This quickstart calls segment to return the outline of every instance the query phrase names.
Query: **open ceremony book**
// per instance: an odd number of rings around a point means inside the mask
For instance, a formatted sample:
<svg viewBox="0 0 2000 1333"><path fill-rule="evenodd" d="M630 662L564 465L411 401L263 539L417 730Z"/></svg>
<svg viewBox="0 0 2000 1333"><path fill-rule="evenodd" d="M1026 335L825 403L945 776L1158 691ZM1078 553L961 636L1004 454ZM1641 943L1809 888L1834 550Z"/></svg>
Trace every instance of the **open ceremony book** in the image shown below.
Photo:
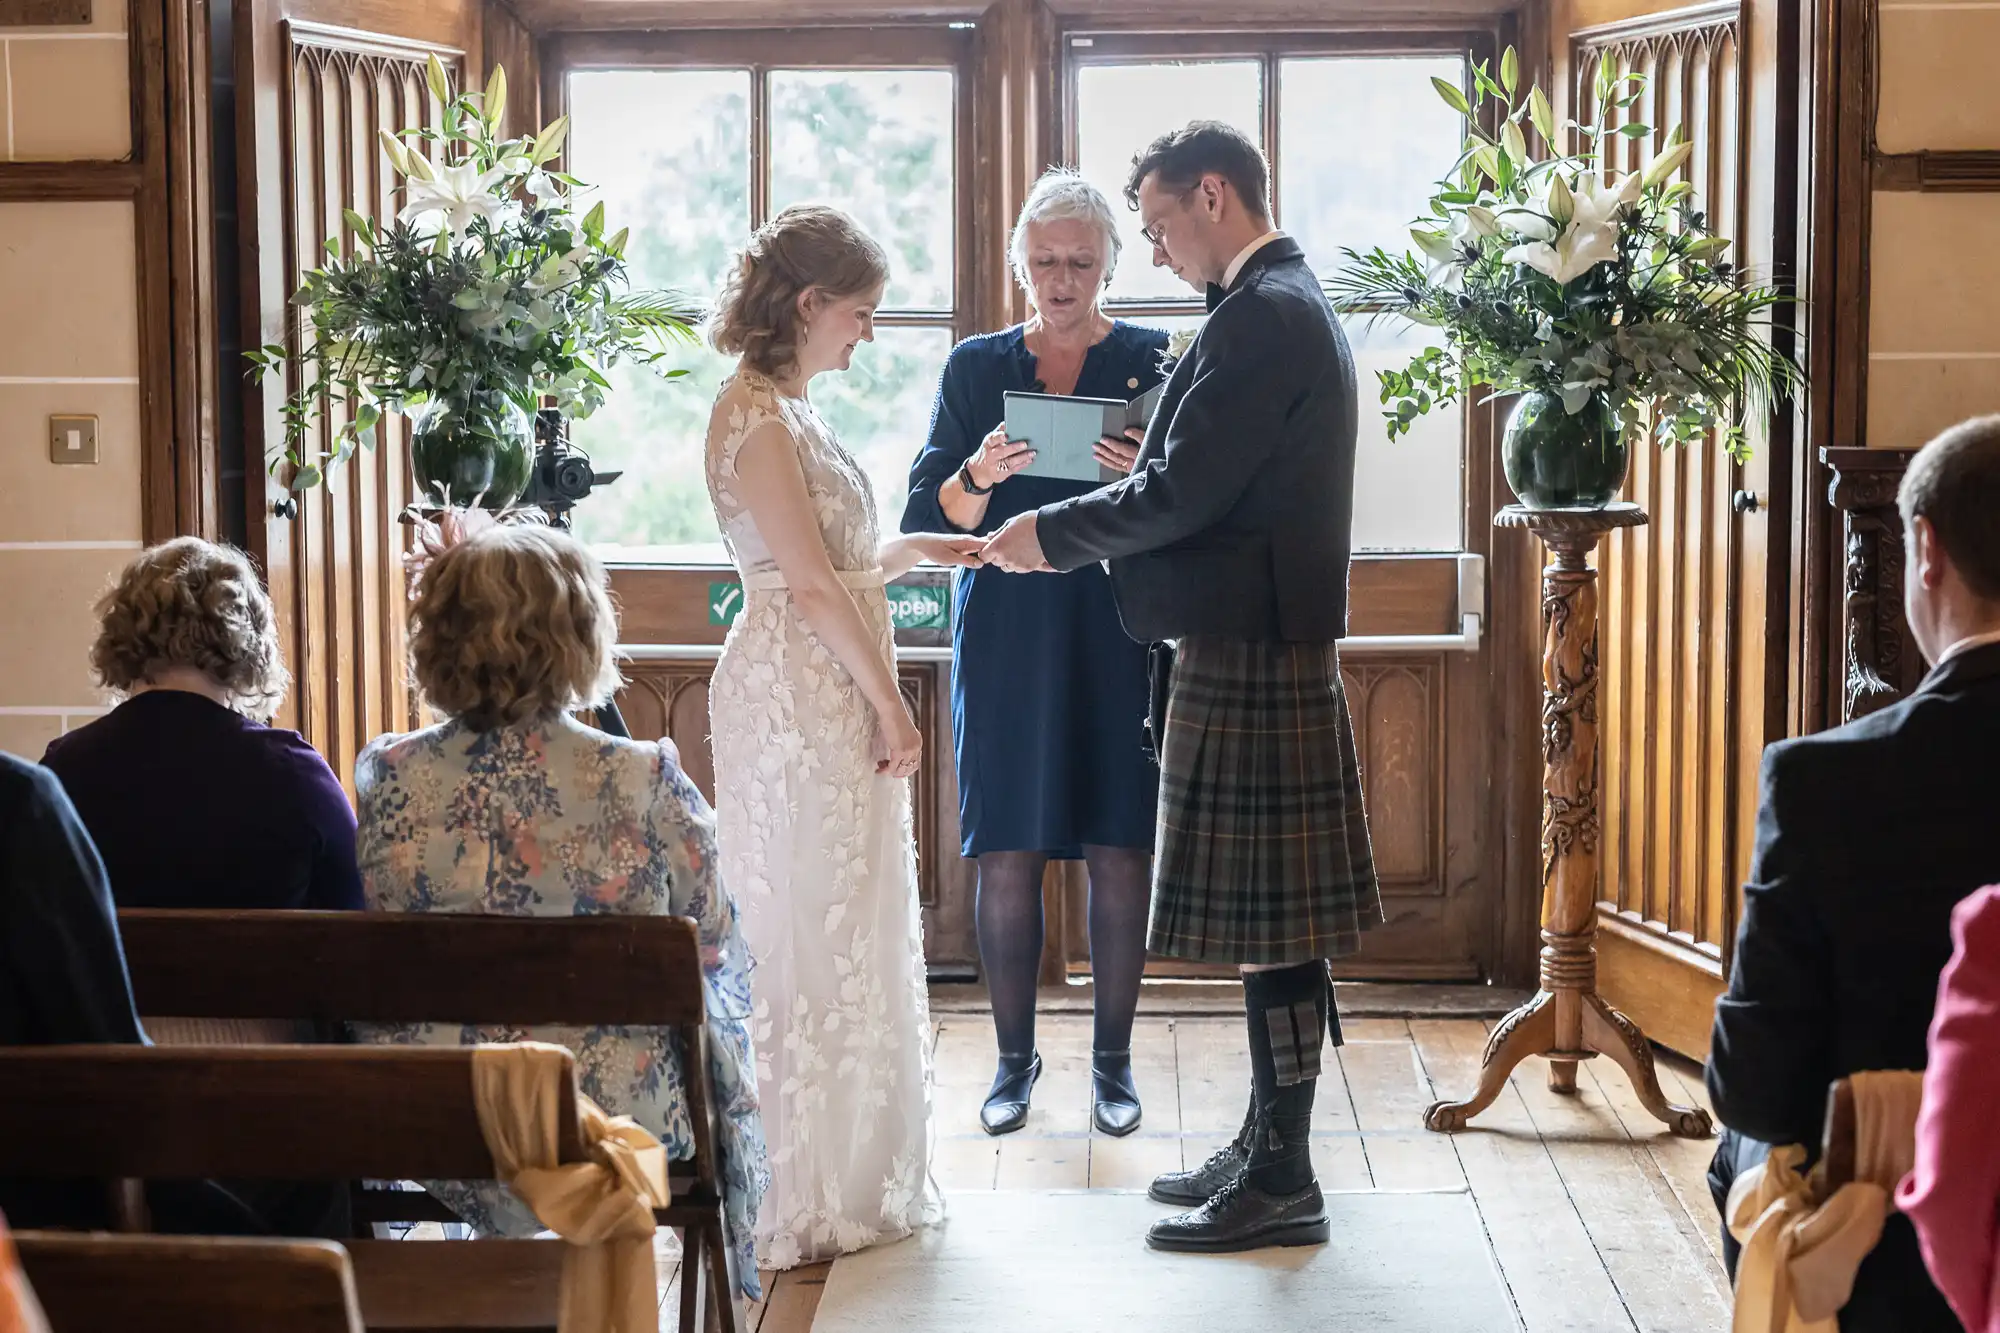
<svg viewBox="0 0 2000 1333"><path fill-rule="evenodd" d="M1005 425L1008 439L1032 442L1036 455L1033 462L1016 475L1105 483L1121 480L1124 475L1097 462L1092 449L1102 435L1120 436L1129 427L1146 428L1159 402L1163 383L1130 401L1015 392L1005 393Z"/></svg>

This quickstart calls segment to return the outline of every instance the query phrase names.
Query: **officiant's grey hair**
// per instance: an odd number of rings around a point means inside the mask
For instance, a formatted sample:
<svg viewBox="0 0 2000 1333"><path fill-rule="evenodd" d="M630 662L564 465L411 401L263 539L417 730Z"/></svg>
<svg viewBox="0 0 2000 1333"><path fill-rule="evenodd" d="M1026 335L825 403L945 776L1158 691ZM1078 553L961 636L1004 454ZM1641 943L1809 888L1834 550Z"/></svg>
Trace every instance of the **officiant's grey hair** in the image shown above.
<svg viewBox="0 0 2000 1333"><path fill-rule="evenodd" d="M1028 271L1027 230L1030 225L1073 219L1096 224L1103 236L1103 282L1108 286L1123 246L1118 233L1118 220L1104 194L1071 169L1055 168L1044 173L1031 188L1012 231L1009 256L1014 275L1021 288L1032 295L1033 289Z"/></svg>

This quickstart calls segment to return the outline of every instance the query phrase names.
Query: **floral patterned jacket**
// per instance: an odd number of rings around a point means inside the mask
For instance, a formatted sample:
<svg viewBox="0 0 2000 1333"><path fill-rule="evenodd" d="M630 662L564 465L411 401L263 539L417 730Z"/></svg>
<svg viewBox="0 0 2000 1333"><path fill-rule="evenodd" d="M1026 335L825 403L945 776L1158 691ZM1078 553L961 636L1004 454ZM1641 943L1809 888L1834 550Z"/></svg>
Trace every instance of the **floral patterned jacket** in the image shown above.
<svg viewBox="0 0 2000 1333"><path fill-rule="evenodd" d="M358 852L367 904L371 910L553 916L596 914L673 914L695 919L702 947L712 1077L723 1119L722 1172L728 1219L747 1296L759 1294L752 1249L753 1224L769 1178L750 1038L750 956L739 933L735 904L718 880L715 814L675 759L671 746L609 737L564 716L479 733L455 720L415 733L378 737L357 759L355 774L359 808ZM360 1040L440 1045L532 1039L565 1045L575 1052L582 1091L611 1114L629 1115L661 1140L676 1159L693 1155L681 1053L669 1030L638 1027L468 1027L428 1024L355 1025ZM495 1182L426 1182L426 1186L481 1234L532 1235L542 1228L524 1204Z"/></svg>

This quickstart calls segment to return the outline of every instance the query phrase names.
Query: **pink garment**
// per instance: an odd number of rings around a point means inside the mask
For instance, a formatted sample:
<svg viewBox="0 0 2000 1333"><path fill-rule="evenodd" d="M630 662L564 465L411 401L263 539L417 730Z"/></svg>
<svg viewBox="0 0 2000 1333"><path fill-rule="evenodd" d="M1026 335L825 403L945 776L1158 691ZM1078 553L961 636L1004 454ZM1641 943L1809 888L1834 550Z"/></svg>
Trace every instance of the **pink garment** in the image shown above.
<svg viewBox="0 0 2000 1333"><path fill-rule="evenodd" d="M1918 1121L1915 1167L1898 1189L1897 1204L1914 1224L1929 1272L1969 1333L2000 1333L2000 1302L1996 1302L1996 1216L2000 1216L2000 1127L1995 1124L1994 1107L2000 1104L2000 885L1978 891L1959 904L1953 915L1954 955L1941 977L1939 998L1929 1036L1929 1060Z"/></svg>

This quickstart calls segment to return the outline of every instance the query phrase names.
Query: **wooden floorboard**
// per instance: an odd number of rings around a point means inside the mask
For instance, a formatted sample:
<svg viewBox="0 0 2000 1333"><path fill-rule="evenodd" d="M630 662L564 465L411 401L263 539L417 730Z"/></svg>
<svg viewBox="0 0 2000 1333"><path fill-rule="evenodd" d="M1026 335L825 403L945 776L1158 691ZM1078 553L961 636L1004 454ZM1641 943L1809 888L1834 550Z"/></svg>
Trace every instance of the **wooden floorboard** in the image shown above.
<svg viewBox="0 0 2000 1333"><path fill-rule="evenodd" d="M1469 1191L1524 1333L1720 1333L1728 1327L1728 1291L1704 1175L1713 1144L1674 1139L1644 1113L1619 1070L1603 1061L1583 1066L1574 1098L1548 1092L1544 1064L1531 1060L1467 1132L1445 1137L1422 1129L1421 1113L1433 1098L1464 1095L1475 1083L1488 1025L1482 1018L1358 1018L1345 1024L1346 1045L1328 1050L1315 1102L1313 1156L1323 1189ZM994 1139L979 1130L978 1112L992 1078L995 1057L991 1021L981 1013L945 1011L935 1024L937 1179L946 1193L982 1190L1142 1189L1157 1172L1196 1165L1235 1134L1241 1124L1250 1075L1241 1017L1142 1015L1133 1033L1134 1069L1146 1115L1138 1134L1109 1139L1089 1127L1091 1021L1087 1013L1044 1014L1037 1035L1046 1068L1027 1127ZM765 1298L744 1325L748 1333L810 1333L828 1265L769 1275ZM1698 1065L1663 1055L1660 1076L1670 1098L1706 1104Z"/></svg>
<svg viewBox="0 0 2000 1333"><path fill-rule="evenodd" d="M1589 1069L1580 1069L1576 1094L1550 1092L1541 1061L1530 1061L1513 1080L1627 1308L1641 1333L1708 1333L1726 1325L1730 1311L1725 1289L1718 1290L1711 1254L1687 1224L1686 1216L1647 1149L1631 1140Z"/></svg>
<svg viewBox="0 0 2000 1333"><path fill-rule="evenodd" d="M1527 1333L1632 1333L1636 1326L1549 1151L1541 1139L1518 1089L1511 1083L1468 1130L1446 1137L1460 1163L1514 1305ZM1435 1098L1464 1097L1475 1087L1486 1035L1483 1023L1463 1020L1412 1021L1413 1040Z"/></svg>

